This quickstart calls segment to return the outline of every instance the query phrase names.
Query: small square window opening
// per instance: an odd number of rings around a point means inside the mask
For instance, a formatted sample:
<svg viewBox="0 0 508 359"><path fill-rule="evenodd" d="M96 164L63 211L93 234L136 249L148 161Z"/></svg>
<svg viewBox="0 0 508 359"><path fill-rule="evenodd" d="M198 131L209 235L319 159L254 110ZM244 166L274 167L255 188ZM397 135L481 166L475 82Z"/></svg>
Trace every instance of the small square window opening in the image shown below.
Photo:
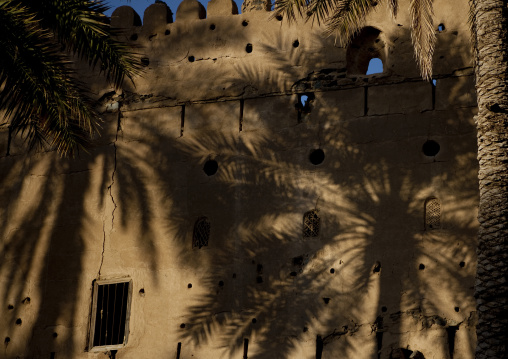
<svg viewBox="0 0 508 359"><path fill-rule="evenodd" d="M129 332L130 305L132 293L132 280L128 279L124 280L108 280L94 281L93 288L92 315L91 317L89 347L91 351L104 351L118 349L122 348L126 345Z"/></svg>

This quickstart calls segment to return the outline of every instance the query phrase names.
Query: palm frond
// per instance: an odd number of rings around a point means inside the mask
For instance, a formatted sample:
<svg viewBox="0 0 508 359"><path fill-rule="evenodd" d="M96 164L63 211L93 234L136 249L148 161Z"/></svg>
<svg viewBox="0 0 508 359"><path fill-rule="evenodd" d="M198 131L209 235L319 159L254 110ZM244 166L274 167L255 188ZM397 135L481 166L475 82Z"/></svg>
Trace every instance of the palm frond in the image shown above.
<svg viewBox="0 0 508 359"><path fill-rule="evenodd" d="M433 0L411 0L410 8L411 24L411 36L416 59L419 66L422 77L426 80L431 80L432 76L432 60L434 52L436 37L435 31L433 27Z"/></svg>
<svg viewBox="0 0 508 359"><path fill-rule="evenodd" d="M85 147L90 134L96 132L100 121L98 115L93 111L85 92L72 76L69 59L59 52L59 47L51 33L41 28L39 21L29 9L18 4L14 1L0 2L0 31L4 34L0 39L0 109L4 110L13 132L24 135L30 147L39 146L49 143L55 146L61 154L71 155L81 147Z"/></svg>
<svg viewBox="0 0 508 359"><path fill-rule="evenodd" d="M308 0L277 0L275 3L274 12L274 16L283 15L290 22L295 21L297 16L301 16L304 17L307 8ZM330 1L328 0L322 0L325 1Z"/></svg>
<svg viewBox="0 0 508 359"><path fill-rule="evenodd" d="M23 4L33 10L37 15L43 27L53 30L58 38L58 41L74 54L77 54L79 58L86 61L90 67L95 68L99 63L101 72L105 74L106 78L114 83L116 87L120 86L126 76L132 81L133 77L141 73L141 66L136 56L129 47L113 39L115 33L108 23L107 17L102 13L108 9L103 0L92 1L88 0L53 0L49 1L31 0L18 0Z"/></svg>
<svg viewBox="0 0 508 359"><path fill-rule="evenodd" d="M337 1L337 5L332 11L333 15L327 19L326 23L327 27L327 31L329 34L336 33L338 39L342 46L344 46L349 43L352 37L360 30L364 23L366 15L374 9L377 3L370 0L343 0L341 1Z"/></svg>

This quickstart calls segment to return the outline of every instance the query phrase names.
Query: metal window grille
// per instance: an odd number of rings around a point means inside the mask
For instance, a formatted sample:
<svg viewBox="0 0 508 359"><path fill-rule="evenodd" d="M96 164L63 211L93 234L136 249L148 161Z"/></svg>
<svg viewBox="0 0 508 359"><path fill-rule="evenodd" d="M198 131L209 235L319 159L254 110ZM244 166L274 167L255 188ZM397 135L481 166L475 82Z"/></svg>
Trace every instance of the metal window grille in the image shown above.
<svg viewBox="0 0 508 359"><path fill-rule="evenodd" d="M193 248L201 248L208 245L210 234L211 225L209 220L205 217L200 217L196 222L194 227L193 236Z"/></svg>
<svg viewBox="0 0 508 359"><path fill-rule="evenodd" d="M132 290L132 280L126 281L111 280L107 281L95 281L93 288L92 318L90 329L90 348L93 350L104 350L117 349L123 347L127 342L130 312L130 301Z"/></svg>
<svg viewBox="0 0 508 359"><path fill-rule="evenodd" d="M431 198L426 201L425 206L425 225L427 229L435 229L440 228L441 222L441 208L439 200L436 198Z"/></svg>
<svg viewBox="0 0 508 359"><path fill-rule="evenodd" d="M320 225L320 218L318 215L317 210L312 210L305 213L303 219L303 236L306 237L315 237L319 235Z"/></svg>

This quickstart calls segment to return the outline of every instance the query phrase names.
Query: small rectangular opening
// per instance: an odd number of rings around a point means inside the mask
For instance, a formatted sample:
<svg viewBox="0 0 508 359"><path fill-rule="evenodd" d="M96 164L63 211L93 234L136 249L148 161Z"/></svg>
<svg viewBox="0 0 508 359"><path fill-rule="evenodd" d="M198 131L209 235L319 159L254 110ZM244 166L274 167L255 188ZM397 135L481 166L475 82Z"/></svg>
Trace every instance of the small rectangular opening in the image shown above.
<svg viewBox="0 0 508 359"><path fill-rule="evenodd" d="M94 281L93 290L92 315L90 329L90 347L92 351L117 349L123 347L127 342L130 312L130 305L132 289L132 281L123 279L121 280L116 280Z"/></svg>

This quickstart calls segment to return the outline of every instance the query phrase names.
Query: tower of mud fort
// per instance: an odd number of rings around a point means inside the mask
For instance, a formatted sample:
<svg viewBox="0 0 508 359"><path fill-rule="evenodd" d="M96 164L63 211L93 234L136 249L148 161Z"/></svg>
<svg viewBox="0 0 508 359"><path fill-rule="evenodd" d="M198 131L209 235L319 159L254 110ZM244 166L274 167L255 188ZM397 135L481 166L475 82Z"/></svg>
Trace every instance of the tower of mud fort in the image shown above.
<svg viewBox="0 0 508 359"><path fill-rule="evenodd" d="M320 24L274 16L269 1L246 0L240 12L232 0L211 0L205 9L197 0L184 0L174 13L161 1L148 7L142 18L126 5L115 10L110 23L121 30L119 38L133 46L145 71L117 91L94 73L82 77L90 85L103 118L101 134L88 152L69 160L51 150L27 151L20 139L11 139L5 126L0 132L0 358L39 358L304 359L355 358L364 359L466 359L474 357L476 312L473 291L476 263L478 185L474 118L476 106L466 0L434 0L434 24L437 38L431 82L421 80L411 41L408 1L402 1L396 18L380 3L348 46L341 46ZM366 75L371 59L381 60L383 72Z"/></svg>

